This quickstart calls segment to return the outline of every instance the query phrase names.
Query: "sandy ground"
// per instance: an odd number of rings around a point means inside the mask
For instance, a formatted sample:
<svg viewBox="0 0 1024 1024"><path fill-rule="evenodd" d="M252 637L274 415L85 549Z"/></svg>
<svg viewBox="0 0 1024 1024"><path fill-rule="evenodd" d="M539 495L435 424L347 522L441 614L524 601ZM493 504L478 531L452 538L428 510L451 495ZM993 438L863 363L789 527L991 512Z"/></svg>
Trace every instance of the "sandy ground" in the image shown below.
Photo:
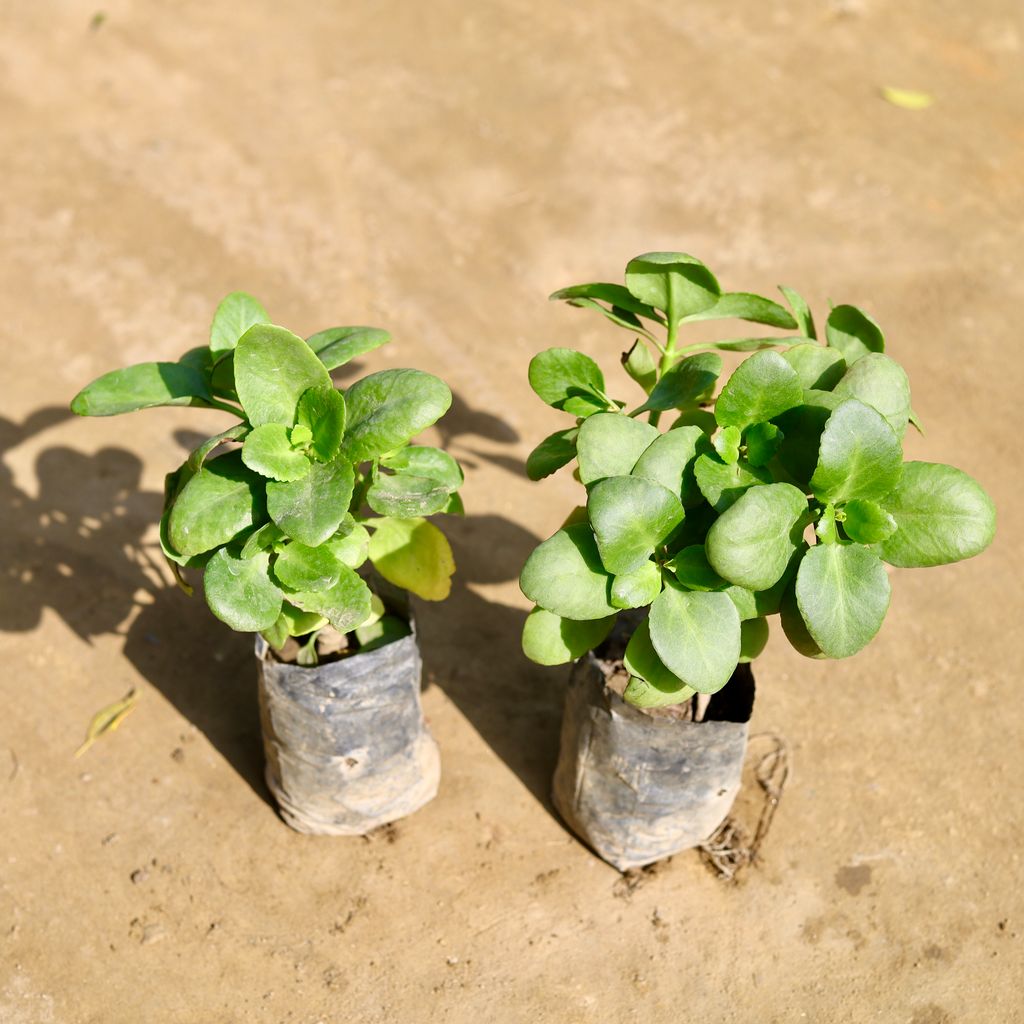
<svg viewBox="0 0 1024 1024"><path fill-rule="evenodd" d="M590 3L293 3L180 0L92 0L0 2L0 221L3 405L0 785L0 1020L5 1024L328 1022L1004 1022L1024 1020L1024 949L1020 550L1019 412L1024 190L1024 25L1018 0ZM704 257L730 289L802 288L821 310L829 298L866 305L909 370L927 437L910 436L909 454L968 468L996 497L1001 533L987 555L960 566L897 574L893 607L878 641L853 661L804 661L777 634L759 663L754 731L779 730L792 748L793 773L760 866L736 886L718 882L695 854L681 855L632 893L558 823L548 797L565 673L531 667L517 650L525 605L514 580L524 557L575 500L571 479L527 483L521 459L560 419L527 391L527 358L552 343L578 344L612 370L626 337L596 317L545 303L549 290L578 280L617 279L628 256L651 249L683 249ZM201 433L221 429L219 414L167 409L109 421L69 421L65 404L86 379L127 362L170 357L203 340L215 301L239 286L259 295L277 320L305 333L337 322L386 325L398 340L359 369L414 364L445 376L459 400L439 435L466 464L468 519L450 530L462 571L450 602L421 609L428 681L423 701L445 757L442 791L430 807L374 840L320 840L291 833L276 816L263 786L250 645L165 584L153 533L163 473ZM80 760L72 758L91 714L136 686L139 709ZM877 91L886 84L929 90L937 102L923 113L887 106Z"/></svg>

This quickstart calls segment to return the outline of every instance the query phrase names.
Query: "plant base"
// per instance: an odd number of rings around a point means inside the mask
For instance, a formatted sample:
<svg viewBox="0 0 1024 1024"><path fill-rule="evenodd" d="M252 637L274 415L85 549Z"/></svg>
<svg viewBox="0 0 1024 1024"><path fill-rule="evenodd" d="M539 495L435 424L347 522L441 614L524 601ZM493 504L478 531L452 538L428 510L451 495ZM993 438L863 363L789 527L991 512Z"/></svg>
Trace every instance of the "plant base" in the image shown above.
<svg viewBox="0 0 1024 1024"><path fill-rule="evenodd" d="M573 666L565 703L559 758L553 781L553 799L557 809L570 828L601 857L621 871L641 867L700 844L711 835L728 814L740 786L754 686L749 665L740 665L725 688L712 698L704 721L694 722L648 714L629 705L606 685L605 670L591 652Z"/></svg>
<svg viewBox="0 0 1024 1024"><path fill-rule="evenodd" d="M412 814L436 796L440 775L439 750L424 721L420 704L421 661L414 625L412 635L374 650L312 668L278 662L261 636L256 639L260 707L266 762L266 779L286 823L299 832L326 835L364 835L375 828Z"/></svg>

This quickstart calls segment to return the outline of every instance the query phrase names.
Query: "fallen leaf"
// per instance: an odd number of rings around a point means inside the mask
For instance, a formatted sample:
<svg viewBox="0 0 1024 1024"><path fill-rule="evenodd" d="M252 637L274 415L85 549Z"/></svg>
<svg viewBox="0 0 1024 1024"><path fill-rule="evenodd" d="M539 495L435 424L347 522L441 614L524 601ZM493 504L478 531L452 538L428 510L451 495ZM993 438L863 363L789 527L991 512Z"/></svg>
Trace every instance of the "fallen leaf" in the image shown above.
<svg viewBox="0 0 1024 1024"><path fill-rule="evenodd" d="M881 92L884 99L895 106L911 110L920 110L931 106L934 102L934 97L927 93L918 91L889 87L882 87Z"/></svg>
<svg viewBox="0 0 1024 1024"><path fill-rule="evenodd" d="M115 731L124 719L135 708L138 698L134 687L122 699L103 708L92 717L87 730L85 740L75 753L76 758L81 757L100 737L109 732Z"/></svg>

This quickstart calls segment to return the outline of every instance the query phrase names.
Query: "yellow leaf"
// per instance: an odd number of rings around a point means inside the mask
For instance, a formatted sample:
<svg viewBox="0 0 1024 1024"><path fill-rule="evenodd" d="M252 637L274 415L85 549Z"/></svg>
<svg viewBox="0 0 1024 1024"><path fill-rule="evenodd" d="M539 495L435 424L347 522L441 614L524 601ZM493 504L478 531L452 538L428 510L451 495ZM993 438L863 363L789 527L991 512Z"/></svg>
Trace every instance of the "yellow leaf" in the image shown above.
<svg viewBox="0 0 1024 1024"><path fill-rule="evenodd" d="M919 110L932 106L935 98L928 93L891 87L882 87L881 91L883 98L893 105L906 109Z"/></svg>
<svg viewBox="0 0 1024 1024"><path fill-rule="evenodd" d="M134 687L120 700L103 708L92 717L87 730L85 740L75 753L76 758L81 757L103 734L116 730L123 720L134 708L138 699Z"/></svg>
<svg viewBox="0 0 1024 1024"><path fill-rule="evenodd" d="M370 522L375 528L369 544L369 557L380 574L391 583L427 600L440 601L449 595L451 587L450 577L455 571L454 558L448 541L440 530L422 518L407 519L383 519Z"/></svg>

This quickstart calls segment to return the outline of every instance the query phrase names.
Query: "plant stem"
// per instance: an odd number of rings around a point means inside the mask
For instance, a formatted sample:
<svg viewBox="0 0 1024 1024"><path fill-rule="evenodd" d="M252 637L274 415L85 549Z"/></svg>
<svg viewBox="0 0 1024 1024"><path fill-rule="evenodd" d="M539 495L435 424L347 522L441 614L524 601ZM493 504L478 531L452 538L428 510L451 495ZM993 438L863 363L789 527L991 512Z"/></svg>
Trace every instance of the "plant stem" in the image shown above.
<svg viewBox="0 0 1024 1024"><path fill-rule="evenodd" d="M233 405L211 397L210 399L203 399L202 402L207 407L230 413L242 419L245 419L245 415L242 409Z"/></svg>
<svg viewBox="0 0 1024 1024"><path fill-rule="evenodd" d="M658 370L658 380L660 380L673 364L678 337L679 323L673 316L669 315L668 322L666 344L663 350ZM658 426L661 415L660 411L652 411L649 416L649 423L653 426Z"/></svg>

